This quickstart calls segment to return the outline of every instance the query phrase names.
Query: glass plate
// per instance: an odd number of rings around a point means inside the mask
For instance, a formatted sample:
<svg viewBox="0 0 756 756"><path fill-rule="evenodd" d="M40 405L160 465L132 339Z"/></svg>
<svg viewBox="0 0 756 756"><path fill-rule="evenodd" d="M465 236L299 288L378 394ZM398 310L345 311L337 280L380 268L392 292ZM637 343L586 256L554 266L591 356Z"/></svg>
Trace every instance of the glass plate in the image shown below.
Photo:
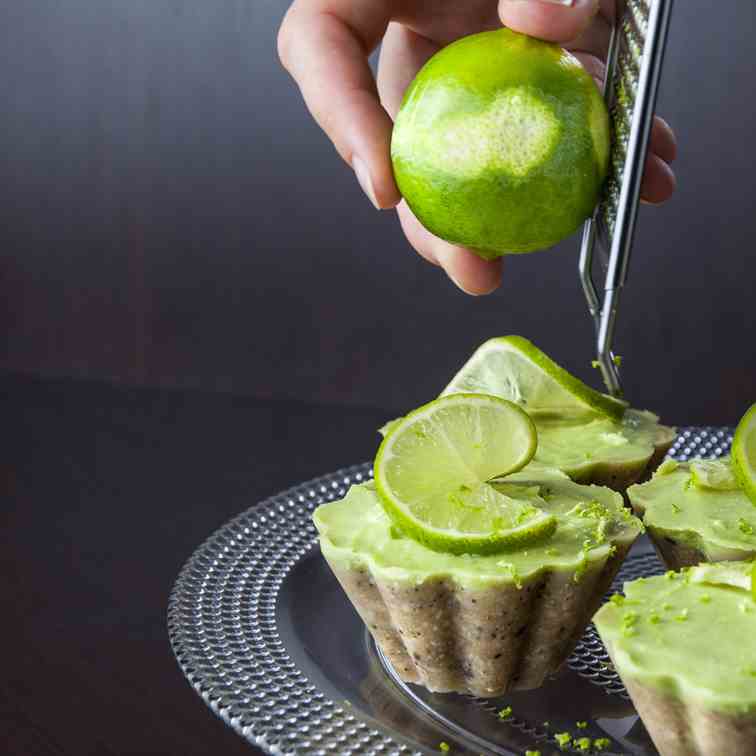
<svg viewBox="0 0 756 756"><path fill-rule="evenodd" d="M609 738L611 744L603 753L644 756L656 753L593 628L589 627L562 670L537 690L517 692L498 700L450 694L435 694L402 682L381 655L321 556L310 516L316 505L342 497L350 485L371 477L370 464L350 467L289 489L252 507L221 528L197 549L181 571L169 600L168 627L174 653L189 682L213 711L250 742L272 754L438 754L443 740L454 754L523 754L528 748L544 755L580 752L570 747L559 750L553 734L567 730L574 737ZM732 437L731 428L682 428L669 456L682 460L695 456L717 457L727 453ZM644 537L627 558L611 590L617 590L623 581L664 570ZM497 714L505 706L512 706L512 716L504 721Z"/></svg>

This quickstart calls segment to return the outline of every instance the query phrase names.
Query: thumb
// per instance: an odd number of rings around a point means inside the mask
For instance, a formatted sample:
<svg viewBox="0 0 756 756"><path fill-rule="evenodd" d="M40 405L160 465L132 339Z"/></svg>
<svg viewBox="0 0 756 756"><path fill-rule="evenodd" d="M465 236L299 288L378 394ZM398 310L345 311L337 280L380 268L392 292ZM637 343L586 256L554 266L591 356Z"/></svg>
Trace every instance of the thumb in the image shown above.
<svg viewBox="0 0 756 756"><path fill-rule="evenodd" d="M565 43L577 37L588 25L599 9L599 0L499 0L498 10L501 21L507 27L519 32L548 41Z"/></svg>

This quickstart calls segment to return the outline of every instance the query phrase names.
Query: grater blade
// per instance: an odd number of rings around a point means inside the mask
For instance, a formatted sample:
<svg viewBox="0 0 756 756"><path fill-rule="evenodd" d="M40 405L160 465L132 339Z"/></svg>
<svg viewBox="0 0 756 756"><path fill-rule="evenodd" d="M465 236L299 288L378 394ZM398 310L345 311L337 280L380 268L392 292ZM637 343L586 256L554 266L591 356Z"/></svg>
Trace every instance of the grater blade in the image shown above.
<svg viewBox="0 0 756 756"><path fill-rule="evenodd" d="M608 173L599 205L584 226L579 262L580 278L595 327L597 361L609 393L616 397L623 396L619 369L612 351L612 346L621 290L626 280L640 196L640 189L671 16L673 0L617 0L615 22L608 50L604 95L610 113L612 141ZM593 276L594 252L598 248L605 274L602 292L597 289Z"/></svg>

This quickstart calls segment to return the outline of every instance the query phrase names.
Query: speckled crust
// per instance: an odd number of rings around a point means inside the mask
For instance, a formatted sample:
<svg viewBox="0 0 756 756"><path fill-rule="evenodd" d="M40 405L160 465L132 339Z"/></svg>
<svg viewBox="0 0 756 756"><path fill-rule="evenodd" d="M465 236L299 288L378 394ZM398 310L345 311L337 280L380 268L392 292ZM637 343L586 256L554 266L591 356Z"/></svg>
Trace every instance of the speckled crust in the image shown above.
<svg viewBox="0 0 756 756"><path fill-rule="evenodd" d="M646 464L641 467L633 465L614 463L604 463L596 466L585 476L574 476L573 478L576 482L604 486L624 494L629 486L649 480L661 463L674 442L677 433L675 428L664 426L658 426L654 452Z"/></svg>
<svg viewBox="0 0 756 756"><path fill-rule="evenodd" d="M629 678L622 677L623 682L650 736L662 756L754 756L756 752L756 715L737 715L718 712L706 708L694 701L685 701L665 695L656 689Z"/></svg>
<svg viewBox="0 0 756 756"><path fill-rule="evenodd" d="M540 686L547 676L556 671L573 649L612 581L631 545L621 544L610 558L591 567L576 581L572 572L550 571L523 582L520 588L510 584L482 589L465 588L449 578L434 578L419 584L389 581L372 575L366 566L331 564L331 568L366 625L401 678L407 682L418 683L433 691L470 693L482 697L494 697L514 689L528 689Z"/></svg>
<svg viewBox="0 0 756 756"><path fill-rule="evenodd" d="M671 570L679 570L686 567L694 566L700 563L710 561L702 551L674 540L666 536L656 533L653 528L648 527L647 532L661 561Z"/></svg>

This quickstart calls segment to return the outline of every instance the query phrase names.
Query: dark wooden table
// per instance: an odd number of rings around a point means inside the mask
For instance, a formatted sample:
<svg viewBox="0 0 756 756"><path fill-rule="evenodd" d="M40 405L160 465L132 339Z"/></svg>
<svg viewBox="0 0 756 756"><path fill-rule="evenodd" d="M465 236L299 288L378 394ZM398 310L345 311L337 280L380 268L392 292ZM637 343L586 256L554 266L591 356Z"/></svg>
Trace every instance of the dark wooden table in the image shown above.
<svg viewBox="0 0 756 756"><path fill-rule="evenodd" d="M167 637L165 613L169 592L181 565L203 539L232 516L265 497L298 482L371 457L378 443L375 431L390 415L382 411L252 399L223 394L122 388L92 383L5 376L0 377L3 502L0 519L0 753L9 756L76 756L118 754L252 754L254 750L212 714L185 681L173 657Z"/></svg>

